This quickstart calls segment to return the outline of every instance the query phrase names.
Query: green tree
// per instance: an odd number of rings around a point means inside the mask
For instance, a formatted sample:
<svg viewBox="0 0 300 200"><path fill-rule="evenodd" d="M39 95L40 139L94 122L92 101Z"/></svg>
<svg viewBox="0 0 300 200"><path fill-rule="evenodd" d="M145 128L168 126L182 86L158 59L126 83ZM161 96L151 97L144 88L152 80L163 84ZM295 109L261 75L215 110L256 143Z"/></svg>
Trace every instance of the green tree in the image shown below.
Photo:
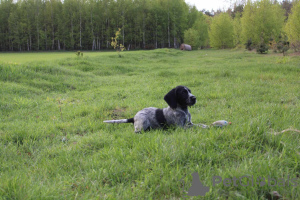
<svg viewBox="0 0 300 200"><path fill-rule="evenodd" d="M259 42L261 38L261 33L263 33L263 37L265 44L269 43L270 39L278 39L282 30L284 22L284 12L280 5L277 3L273 4L273 1L269 0L262 0L258 2L255 3L257 8L255 15L255 29L254 42Z"/></svg>
<svg viewBox="0 0 300 200"><path fill-rule="evenodd" d="M71 50L75 49L76 37L76 32L77 30L75 26L77 26L76 15L77 7L74 0L64 0L63 9L63 19L64 29L63 33L64 37L63 36L64 42L64 46L65 44L66 49L71 49Z"/></svg>
<svg viewBox="0 0 300 200"><path fill-rule="evenodd" d="M188 7L184 0L172 0L171 23L171 28L173 43L172 47L177 48L178 48L183 41L183 38L184 30L188 29L187 28L187 21L188 11Z"/></svg>
<svg viewBox="0 0 300 200"><path fill-rule="evenodd" d="M43 4L41 16L41 27L40 31L41 43L42 49L47 50L55 50L56 48L56 36L58 27L58 18L60 18L58 14L62 12L58 9L58 5L61 3L60 0L48 0L43 2Z"/></svg>
<svg viewBox="0 0 300 200"><path fill-rule="evenodd" d="M197 31L198 37L199 42L198 47L203 48L207 47L209 43L209 26L208 21L210 17L206 15L205 15L201 12L199 12L198 17L193 26L193 28Z"/></svg>
<svg viewBox="0 0 300 200"><path fill-rule="evenodd" d="M233 32L234 42L234 46L238 46L242 44L241 34L242 30L241 21L241 14L240 12L236 12L235 14L234 12L235 18L233 20Z"/></svg>
<svg viewBox="0 0 300 200"><path fill-rule="evenodd" d="M242 13L241 24L241 29L242 27L241 34L241 43L243 44L247 44L250 40L252 41L254 37L255 33L255 26L254 19L256 11L256 8L251 1L252 0L248 0L244 8L244 12Z"/></svg>
<svg viewBox="0 0 300 200"><path fill-rule="evenodd" d="M33 46L34 50L40 50L40 35L42 24L42 19L41 15L43 6L43 4L42 0L34 0L34 12L32 14L34 13L34 18L35 16L33 27L34 25L35 32L34 30L34 35Z"/></svg>
<svg viewBox="0 0 300 200"><path fill-rule="evenodd" d="M198 18L199 17L199 13L200 13L195 6L193 6L191 7L190 5L188 14L187 19L187 24L188 28L191 28L194 24Z"/></svg>
<svg viewBox="0 0 300 200"><path fill-rule="evenodd" d="M292 9L287 22L284 28L284 30L286 33L288 37L291 44L291 46L294 50L299 51L300 49L300 1L299 1L295 3Z"/></svg>
<svg viewBox="0 0 300 200"><path fill-rule="evenodd" d="M194 49L203 48L207 46L208 46L209 37L208 30L209 26L206 19L210 17L203 14L201 13L203 12L199 12L195 21L192 27L184 32L184 42L191 45L193 48Z"/></svg>
<svg viewBox="0 0 300 200"><path fill-rule="evenodd" d="M198 48L200 45L198 34L198 33L195 29L191 28L187 30L184 33L184 42L187 44L191 45L193 49L198 49Z"/></svg>
<svg viewBox="0 0 300 200"><path fill-rule="evenodd" d="M13 50L11 44L12 40L11 42L10 36L11 34L9 26L9 19L11 11L14 9L15 5L13 2L13 0L1 0L0 3L0 43L0 50Z"/></svg>
<svg viewBox="0 0 300 200"><path fill-rule="evenodd" d="M277 40L281 33L284 22L284 11L278 3L274 3L270 0L264 0L258 1L253 3L249 0L245 6L244 9L243 15L241 19L242 31L241 38L243 44L247 43L247 41L251 39L254 45L258 45L263 41L266 45L271 40Z"/></svg>
<svg viewBox="0 0 300 200"><path fill-rule="evenodd" d="M169 31L168 33L169 21L171 20L167 20L171 17L170 16L168 12L169 8L168 7L168 1L162 0L157 0L153 9L155 12L155 17L157 20L155 23L157 23L157 27L156 25L155 26L157 30L157 40L158 42L157 47L162 47L162 48L168 45L167 40L168 42Z"/></svg>
<svg viewBox="0 0 300 200"><path fill-rule="evenodd" d="M233 32L233 22L229 14L225 13L221 13L213 18L210 28L209 36L210 40L210 44L212 47L220 49L221 48L232 48L234 43Z"/></svg>
<svg viewBox="0 0 300 200"><path fill-rule="evenodd" d="M23 32L24 25L22 16L21 11L21 2L17 2L14 7L11 11L8 20L9 34L10 48L11 50L15 50L22 51L23 44L23 40L22 35L24 31Z"/></svg>
<svg viewBox="0 0 300 200"><path fill-rule="evenodd" d="M26 42L26 50L32 50L34 49L34 45L33 45L35 37L36 32L35 29L35 16L31 13L35 13L35 4L34 0L28 0L26 1L22 1L21 8L24 13L22 14L24 18L25 33L23 36L23 37Z"/></svg>

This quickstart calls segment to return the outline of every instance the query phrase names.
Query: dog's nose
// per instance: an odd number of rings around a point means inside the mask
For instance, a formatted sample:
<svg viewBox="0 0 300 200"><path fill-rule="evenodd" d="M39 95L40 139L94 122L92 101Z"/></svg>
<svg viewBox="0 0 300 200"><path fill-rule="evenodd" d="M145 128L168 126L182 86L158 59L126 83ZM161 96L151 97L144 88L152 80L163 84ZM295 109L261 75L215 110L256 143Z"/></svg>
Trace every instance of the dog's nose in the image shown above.
<svg viewBox="0 0 300 200"><path fill-rule="evenodd" d="M193 96L192 95L191 100L195 101L197 99L195 98L197 97Z"/></svg>

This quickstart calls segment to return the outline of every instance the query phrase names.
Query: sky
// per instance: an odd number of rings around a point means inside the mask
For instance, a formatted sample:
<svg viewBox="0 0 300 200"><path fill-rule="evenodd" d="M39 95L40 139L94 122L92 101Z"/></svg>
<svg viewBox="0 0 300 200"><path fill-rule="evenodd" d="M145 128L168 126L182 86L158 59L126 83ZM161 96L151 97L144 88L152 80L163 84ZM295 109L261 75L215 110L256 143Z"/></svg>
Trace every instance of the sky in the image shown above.
<svg viewBox="0 0 300 200"><path fill-rule="evenodd" d="M230 0L185 0L185 2L192 6L195 5L199 11L203 10L204 9L210 11L213 9L215 11L217 11L219 9L223 10L227 10L230 6Z"/></svg>

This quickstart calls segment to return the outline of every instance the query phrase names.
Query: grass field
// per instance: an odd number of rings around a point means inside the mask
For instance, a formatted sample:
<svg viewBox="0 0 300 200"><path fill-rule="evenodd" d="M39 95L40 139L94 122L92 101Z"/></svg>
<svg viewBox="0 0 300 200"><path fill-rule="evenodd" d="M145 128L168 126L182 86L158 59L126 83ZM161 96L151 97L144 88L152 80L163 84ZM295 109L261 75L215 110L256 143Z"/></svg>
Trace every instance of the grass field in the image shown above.
<svg viewBox="0 0 300 200"><path fill-rule="evenodd" d="M191 199L271 199L276 190L284 199L300 199L300 132L300 87L300 57L283 57L276 54L259 55L251 52L223 50L208 50L184 52L178 50L161 49L149 51L122 52L121 59L115 52L101 53L84 53L84 57L78 57L73 53L45 53L19 54L4 53L0 55L0 199L183 199L191 186L193 172L198 172L201 182L211 190L204 197L196 196ZM187 129L154 130L140 134L135 134L132 124L103 124L103 120L133 117L137 111L149 106L162 108L167 106L162 97L176 85L187 85L197 98L197 104L190 109L193 122L208 124L221 119L231 121L233 125L222 128L203 129L198 127ZM212 178L216 176L221 177L223 182L216 184ZM266 184L256 184L264 178ZM294 130L279 133L290 128ZM251 178L247 177L253 177L254 183L250 183Z"/></svg>
<svg viewBox="0 0 300 200"><path fill-rule="evenodd" d="M55 62L59 59L65 59L72 58L76 57L76 52L37 52L39 53L31 52L15 52L13 53L0 53L0 63L13 64L33 63L33 62L37 63L38 62ZM83 52L83 56L86 57L90 57L99 56L99 52ZM110 52L105 52L107 53L100 53L102 54L106 54Z"/></svg>

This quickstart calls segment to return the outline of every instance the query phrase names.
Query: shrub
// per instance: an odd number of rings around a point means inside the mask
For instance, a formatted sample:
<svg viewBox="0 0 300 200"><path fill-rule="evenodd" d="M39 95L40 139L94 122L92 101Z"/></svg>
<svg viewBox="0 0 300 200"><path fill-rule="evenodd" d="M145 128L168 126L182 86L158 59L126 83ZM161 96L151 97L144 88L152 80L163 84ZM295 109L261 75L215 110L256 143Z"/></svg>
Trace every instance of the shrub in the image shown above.
<svg viewBox="0 0 300 200"><path fill-rule="evenodd" d="M121 29L119 28L117 32L116 30L115 37L112 37L111 46L113 46L116 50L119 56L120 58L121 56L120 52L121 52L125 50L125 47L121 44L118 42L118 40L121 35Z"/></svg>
<svg viewBox="0 0 300 200"><path fill-rule="evenodd" d="M256 49L257 53L262 54L264 54L268 52L269 47L263 42L262 42L259 44L258 45Z"/></svg>
<svg viewBox="0 0 300 200"><path fill-rule="evenodd" d="M286 53L289 49L289 44L287 36L285 35L282 39L282 36L279 36L279 41L276 46L278 51L279 51L281 54L282 52L285 57Z"/></svg>
<svg viewBox="0 0 300 200"><path fill-rule="evenodd" d="M264 54L268 52L269 46L265 43L264 38L264 33L261 33L261 36L260 43L258 44L256 49L257 53L262 54Z"/></svg>
<svg viewBox="0 0 300 200"><path fill-rule="evenodd" d="M251 51L253 48L252 38L251 40L250 38L247 42L246 44L245 42L245 46L247 50Z"/></svg>

